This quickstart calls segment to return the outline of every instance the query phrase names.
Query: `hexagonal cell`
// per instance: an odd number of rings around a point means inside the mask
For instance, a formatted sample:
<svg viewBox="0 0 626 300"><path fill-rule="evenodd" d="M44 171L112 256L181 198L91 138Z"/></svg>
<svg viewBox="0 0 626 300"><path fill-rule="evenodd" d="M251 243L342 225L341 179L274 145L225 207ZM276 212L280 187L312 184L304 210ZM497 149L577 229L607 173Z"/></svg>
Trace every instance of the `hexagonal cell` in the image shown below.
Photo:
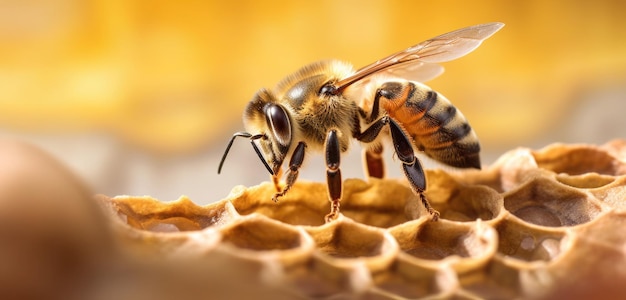
<svg viewBox="0 0 626 300"><path fill-rule="evenodd" d="M520 282L520 270L504 263L501 259L496 258L489 261L489 263L480 268L468 273L460 275L458 279L463 290L468 292L467 298L472 299L519 299L522 294L522 288Z"/></svg>
<svg viewBox="0 0 626 300"><path fill-rule="evenodd" d="M357 260L366 264L370 270L383 268L387 267L398 252L398 245L390 234L382 230L357 223L345 217L341 216L336 220L319 227L314 227L306 228L306 230L312 237L316 245L316 251L322 259L328 260L339 265L346 263L353 264Z"/></svg>
<svg viewBox="0 0 626 300"><path fill-rule="evenodd" d="M347 217L359 223L382 228L387 228L418 218L419 216L428 214L420 202L417 207L418 198L409 187L407 182L403 179L399 180L370 178L367 182L357 179L347 179L344 184L344 190L341 209L342 213Z"/></svg>
<svg viewBox="0 0 626 300"><path fill-rule="evenodd" d="M371 285L371 277L370 272L366 266L358 262L358 259L351 260L351 263L347 263L339 264L331 259L325 259L317 255L306 263L285 270L285 280L281 283L293 290L300 297L293 297L293 299L353 299L355 295L362 295Z"/></svg>
<svg viewBox="0 0 626 300"><path fill-rule="evenodd" d="M603 175L595 173L584 173L586 174L572 176L565 174L558 174L555 179L559 182L572 187L584 189L592 189L601 187L607 185L611 183L615 180L615 177L607 175Z"/></svg>
<svg viewBox="0 0 626 300"><path fill-rule="evenodd" d="M607 175L618 175L618 167L615 163L615 158L606 151L598 147L587 145L569 146L561 144L554 144L538 151L534 151L533 155L539 167L545 169L550 170L556 173L566 173L570 175L579 175L592 172Z"/></svg>
<svg viewBox="0 0 626 300"><path fill-rule="evenodd" d="M218 229L222 234L222 238L223 242L231 244L238 248L256 251L265 251L286 250L298 248L305 244L307 238L304 232L295 228L259 215L254 215L243 217L235 222Z"/></svg>
<svg viewBox="0 0 626 300"><path fill-rule="evenodd" d="M400 258L411 261L417 264L439 266L442 260L447 260L447 265L451 265L456 272L465 272L485 263L495 253L497 246L497 238L496 231L490 226L484 222L461 223L442 220L435 222L424 220L405 223L389 230L397 241L401 250Z"/></svg>
<svg viewBox="0 0 626 300"><path fill-rule="evenodd" d="M442 299L447 298L454 293L458 285L456 274L449 266L439 266L435 267L416 264L414 262L402 259L397 259L391 268L372 275L374 287L371 290L372 297L367 297L367 299L414 299L428 297L434 299Z"/></svg>
<svg viewBox="0 0 626 300"><path fill-rule="evenodd" d="M428 186L425 195L435 209L441 213L441 218L449 220L467 222L477 220L475 219L490 220L496 218L500 213L503 207L503 198L497 191L489 187L483 185L469 184L459 182L465 173L460 173L453 177L452 175L440 170L436 170L426 173L429 175Z"/></svg>
<svg viewBox="0 0 626 300"><path fill-rule="evenodd" d="M232 209L230 211L226 202L219 202L204 206L198 206L186 197L182 197L175 201L169 202L164 202L148 197L137 197L119 196L114 198L110 199L110 203L117 212L118 216L129 225L134 228L158 232L169 232L198 230L215 225L222 224L227 222L234 217Z"/></svg>
<svg viewBox="0 0 626 300"><path fill-rule="evenodd" d="M566 235L565 231L560 228L553 228L537 226L523 222L518 219L508 217L496 225L496 229L499 237L498 246L498 253L513 258L528 262L533 261L550 261L555 259L562 252L561 241Z"/></svg>
<svg viewBox="0 0 626 300"><path fill-rule="evenodd" d="M371 286L371 272L377 272L388 269L397 253L398 249L394 239L387 233L380 229L360 224L342 215L337 220L318 227L304 227L314 241L315 247L312 258L310 261L295 268L291 268L285 271L290 286L295 286L301 292L303 297L308 298L312 297L317 298L331 297L335 299L351 299L357 294L361 294Z"/></svg>
<svg viewBox="0 0 626 300"><path fill-rule="evenodd" d="M251 187L238 194L230 200L238 213L242 215L247 215L255 213L261 214L275 220L294 225L312 225L316 226L324 224L324 217L329 211L329 203L326 192L325 185L319 183L303 181L298 181L284 197L280 198L278 202L274 202L272 198L276 192L273 183L265 182L257 186Z"/></svg>
<svg viewBox="0 0 626 300"><path fill-rule="evenodd" d="M448 219L458 221L475 221L476 219L487 220L492 220L497 218L502 213L504 206L504 200L501 194L490 188L483 186L468 186L466 187L461 187L458 191L448 202L448 209L444 211Z"/></svg>
<svg viewBox="0 0 626 300"><path fill-rule="evenodd" d="M584 193L573 188L559 183L552 179L545 177L538 177L522 186L517 189L504 194L504 208L517 217L527 222L538 225L554 227L563 226L573 226L585 223L594 219L601 211L601 206L590 198Z"/></svg>

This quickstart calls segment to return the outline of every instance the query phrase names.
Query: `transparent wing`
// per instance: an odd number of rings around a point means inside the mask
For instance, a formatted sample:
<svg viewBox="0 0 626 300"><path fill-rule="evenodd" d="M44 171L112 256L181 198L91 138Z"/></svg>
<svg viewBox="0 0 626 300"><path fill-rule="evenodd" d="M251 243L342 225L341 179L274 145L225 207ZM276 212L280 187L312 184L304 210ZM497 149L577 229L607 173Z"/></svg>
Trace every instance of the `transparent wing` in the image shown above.
<svg viewBox="0 0 626 300"><path fill-rule="evenodd" d="M406 64L399 64L378 72L374 75L390 78L401 78L413 81L424 82L431 80L440 75L445 71L442 65L430 63L426 63L419 61L411 61ZM369 83L372 79L372 76L370 76L358 81L351 85L350 89L358 88Z"/></svg>
<svg viewBox="0 0 626 300"><path fill-rule="evenodd" d="M420 43L402 51L393 54L374 63L357 70L354 74L336 83L337 90L342 90L348 86L369 76L380 72L385 73L402 75L400 77L409 79L420 78L420 75L415 73L424 72L426 78L431 79L442 73L444 68L439 69L439 73L433 72L436 68L431 66L434 64L453 60L463 56L469 53L475 49L486 39L503 27L504 23L488 23L469 27L447 33Z"/></svg>
<svg viewBox="0 0 626 300"><path fill-rule="evenodd" d="M371 95L372 91L366 87L371 87L370 83L378 78L401 78L412 81L422 82L426 82L442 74L444 69L441 65L432 63L426 63L415 60L405 64L400 64L388 68L370 76L366 77L351 84L347 90L349 89L353 99L364 99L366 95ZM363 107L370 107L368 106L360 106Z"/></svg>
<svg viewBox="0 0 626 300"><path fill-rule="evenodd" d="M431 80L442 74L444 71L444 67L438 64L434 63L428 63L417 60L414 60L404 64L401 63L390 67L381 72L387 73L390 77L401 78L413 81L424 82Z"/></svg>

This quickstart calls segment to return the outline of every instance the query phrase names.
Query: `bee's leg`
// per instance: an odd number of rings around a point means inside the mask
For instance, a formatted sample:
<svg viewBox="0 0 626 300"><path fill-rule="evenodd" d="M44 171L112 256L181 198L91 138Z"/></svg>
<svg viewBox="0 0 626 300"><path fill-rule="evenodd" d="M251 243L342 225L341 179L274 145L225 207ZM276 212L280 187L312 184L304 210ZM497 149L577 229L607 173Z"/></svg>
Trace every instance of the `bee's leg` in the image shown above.
<svg viewBox="0 0 626 300"><path fill-rule="evenodd" d="M360 107L358 113L354 115L353 127L352 132L354 137L361 141L368 143L373 141L378 135L384 124L381 124L373 130L369 130L370 134L361 133L361 126L360 128L361 119L366 119L367 124L373 122L375 118L378 118L379 112L379 104L380 93L377 93L374 102L372 111L369 117L367 117L367 113ZM366 175L367 177L384 178L384 165L382 157L383 148L381 143L374 146L370 146L363 151Z"/></svg>
<svg viewBox="0 0 626 300"><path fill-rule="evenodd" d="M331 208L330 213L326 215L325 220L327 222L331 222L339 216L340 206L340 202L342 195L342 179L340 169L340 149L337 131L333 129L328 133L325 148L325 158L327 170L327 182L329 197L331 204Z"/></svg>
<svg viewBox="0 0 626 300"><path fill-rule="evenodd" d="M304 156L306 145L302 140L296 147L291 157L288 170L286 174L286 185L282 191L279 191L273 196L272 201L277 202L279 197L281 197L285 195L296 181L299 173L299 169L302 165L304 158ZM277 186L276 183L275 181L275 186Z"/></svg>
<svg viewBox="0 0 626 300"><path fill-rule="evenodd" d="M410 140L398 124L391 117L385 116L375 122L363 132L354 136L359 140L365 142L371 142L377 137L381 130L385 125L389 125L392 139L395 150L398 157L402 162L405 175L415 193L418 194L424 206L432 216L432 220L435 221L439 218L439 212L432 208L430 204L424 195L426 187L426 180L424 172L420 163L415 156L412 144Z"/></svg>
<svg viewBox="0 0 626 300"><path fill-rule="evenodd" d="M383 149L381 144L376 146L371 146L364 151L364 158L367 175L371 177L380 178L384 178L384 164L382 158L382 153ZM360 127L358 119L355 123L355 127L353 130L353 136L358 140L365 143L372 143L378 136L383 127L389 123L389 117L386 116L372 123L364 132L360 132Z"/></svg>
<svg viewBox="0 0 626 300"><path fill-rule="evenodd" d="M272 180L272 181L277 192L281 192L282 188L280 186L280 179L282 176L282 168L278 170L278 173L271 176Z"/></svg>
<svg viewBox="0 0 626 300"><path fill-rule="evenodd" d="M404 172L412 188L419 196L423 204L432 217L433 222L439 219L439 212L432 208L430 204L424 195L424 192L426 188L426 181L425 174L419 161L415 156L413 147L411 142L404 132L400 127L393 119L389 119L389 123L393 144L399 159L403 162L403 166Z"/></svg>
<svg viewBox="0 0 626 300"><path fill-rule="evenodd" d="M382 157L383 148L382 145L377 145L379 146L369 148L364 151L364 159L367 175L369 177L380 178L384 178L384 163Z"/></svg>

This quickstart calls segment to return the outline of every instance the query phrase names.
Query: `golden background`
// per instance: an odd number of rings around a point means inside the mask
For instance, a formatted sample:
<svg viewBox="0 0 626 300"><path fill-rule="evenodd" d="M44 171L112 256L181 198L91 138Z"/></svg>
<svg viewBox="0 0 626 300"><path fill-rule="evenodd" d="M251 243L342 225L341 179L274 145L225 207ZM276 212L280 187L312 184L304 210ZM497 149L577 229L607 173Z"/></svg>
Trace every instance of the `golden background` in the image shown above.
<svg viewBox="0 0 626 300"><path fill-rule="evenodd" d="M232 133L242 129L241 110L260 87L273 87L280 79L304 65L320 59L337 58L361 66L426 39L470 25L498 21L507 25L470 55L444 65L446 73L428 84L450 99L470 121L481 140L485 165L507 149L520 146L539 147L552 142L581 142L602 143L612 138L626 138L626 1L475 1L471 2L447 1L188 1L30 0L22 1L0 0L0 133L4 136L28 140L57 155L90 183L98 193L110 194L148 194L166 200L185 193L200 203L219 200L236 184L255 185L268 176L247 142L236 142L222 176L214 174L222 152ZM350 176L361 176L358 147L352 147L354 158L342 163ZM302 177L315 180L324 173L324 164L309 162ZM397 168L391 161L386 168Z"/></svg>

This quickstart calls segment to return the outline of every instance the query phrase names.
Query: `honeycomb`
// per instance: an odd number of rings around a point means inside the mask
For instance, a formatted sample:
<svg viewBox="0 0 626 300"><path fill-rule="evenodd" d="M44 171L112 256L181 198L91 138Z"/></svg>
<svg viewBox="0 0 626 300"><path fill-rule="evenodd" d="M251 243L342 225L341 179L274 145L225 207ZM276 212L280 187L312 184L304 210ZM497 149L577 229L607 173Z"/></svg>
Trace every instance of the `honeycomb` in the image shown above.
<svg viewBox="0 0 626 300"><path fill-rule="evenodd" d="M626 289L622 284L626 278L626 232L626 140L616 140L601 146L555 144L537 151L521 148L506 153L485 170L454 171L428 170L427 196L434 207L441 212L441 219L434 223L404 180L396 179L345 180L341 217L324 225L324 217L329 208L325 183L299 181L281 202L270 201L275 189L270 182L251 187L236 186L226 199L201 207L184 197L172 202L163 202L147 197L118 196L113 198L98 196L106 209L120 247L141 274L147 268L151 279L163 283L148 296L178 293L215 298L237 297L249 299L413 299L417 298L486 299L618 298Z"/></svg>

